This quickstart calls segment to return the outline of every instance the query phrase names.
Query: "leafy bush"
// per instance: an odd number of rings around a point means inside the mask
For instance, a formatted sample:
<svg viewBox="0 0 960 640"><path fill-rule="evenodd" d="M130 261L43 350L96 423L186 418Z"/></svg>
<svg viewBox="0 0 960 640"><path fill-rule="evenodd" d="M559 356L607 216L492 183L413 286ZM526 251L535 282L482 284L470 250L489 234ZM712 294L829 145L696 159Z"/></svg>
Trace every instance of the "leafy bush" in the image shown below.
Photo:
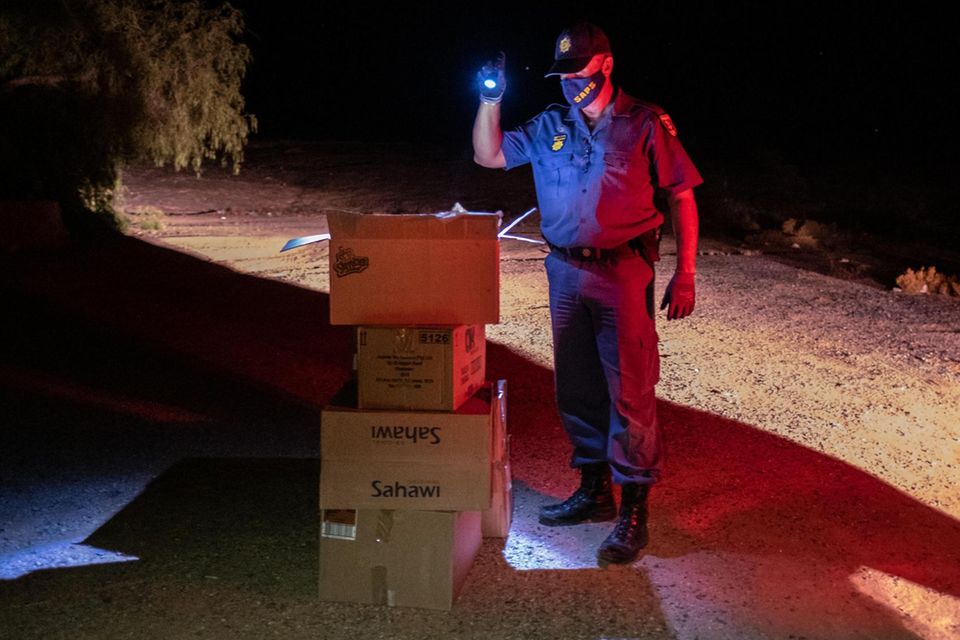
<svg viewBox="0 0 960 640"><path fill-rule="evenodd" d="M0 9L0 198L59 200L67 222L90 224L90 211L113 224L113 208L125 162L141 160L200 172L203 161L218 158L238 172L247 138L257 125L253 116L245 113L240 85L250 59L249 49L238 40L243 31L242 13L225 3L211 9L199 0L10 0Z"/></svg>
<svg viewBox="0 0 960 640"><path fill-rule="evenodd" d="M920 294L927 293L945 295L960 296L960 284L956 276L948 276L937 271L935 266L923 267L917 271L908 268L906 272L895 279L897 284L904 292L911 294Z"/></svg>

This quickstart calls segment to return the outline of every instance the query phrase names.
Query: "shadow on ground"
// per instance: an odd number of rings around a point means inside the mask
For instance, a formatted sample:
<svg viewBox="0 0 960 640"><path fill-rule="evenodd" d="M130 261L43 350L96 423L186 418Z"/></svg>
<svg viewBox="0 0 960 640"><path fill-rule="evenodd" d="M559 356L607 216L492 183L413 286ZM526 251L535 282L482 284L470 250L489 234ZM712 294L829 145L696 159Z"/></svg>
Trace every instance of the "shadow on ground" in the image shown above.
<svg viewBox="0 0 960 640"><path fill-rule="evenodd" d="M15 629L19 638L56 636L355 637L510 637L917 637L902 603L857 585L865 568L955 599L960 597L960 526L864 471L748 425L661 401L670 473L652 495L652 542L645 557L633 567L595 568L592 551L606 533L605 526L548 529L536 523L536 507L571 490L576 478L566 465L569 452L552 405L552 374L502 345L489 345L489 377L508 379L517 510L510 540L486 542L458 606L450 614L323 603L316 601L319 410L351 374L351 330L327 325L327 296L291 285L256 278L126 237L94 247L77 246L58 254L4 257L0 288L11 310L2 317L1 398L5 407L0 442L0 559L17 579L0 582L0 629ZM93 566L50 557L79 543L129 560Z"/></svg>

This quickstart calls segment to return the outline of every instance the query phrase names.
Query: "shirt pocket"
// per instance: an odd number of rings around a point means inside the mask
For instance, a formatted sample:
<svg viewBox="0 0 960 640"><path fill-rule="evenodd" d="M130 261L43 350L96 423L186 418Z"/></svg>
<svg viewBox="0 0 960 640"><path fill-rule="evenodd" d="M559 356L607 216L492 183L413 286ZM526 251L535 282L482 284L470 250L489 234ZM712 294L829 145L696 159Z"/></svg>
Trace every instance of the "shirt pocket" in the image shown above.
<svg viewBox="0 0 960 640"><path fill-rule="evenodd" d="M626 174L629 170L632 163L631 157L629 153L619 152L605 152L603 156L603 160L607 171L615 173Z"/></svg>
<svg viewBox="0 0 960 640"><path fill-rule="evenodd" d="M636 161L632 158L630 153L622 152L605 152L603 156L603 174L602 181L603 187L613 193L618 193L632 191L636 186L636 182L638 178Z"/></svg>
<svg viewBox="0 0 960 640"><path fill-rule="evenodd" d="M555 197L562 197L564 193L575 187L576 177L576 167L574 163L574 158L572 152L562 154L553 154L542 156L537 159L537 164L541 174L543 184L546 189L546 193Z"/></svg>

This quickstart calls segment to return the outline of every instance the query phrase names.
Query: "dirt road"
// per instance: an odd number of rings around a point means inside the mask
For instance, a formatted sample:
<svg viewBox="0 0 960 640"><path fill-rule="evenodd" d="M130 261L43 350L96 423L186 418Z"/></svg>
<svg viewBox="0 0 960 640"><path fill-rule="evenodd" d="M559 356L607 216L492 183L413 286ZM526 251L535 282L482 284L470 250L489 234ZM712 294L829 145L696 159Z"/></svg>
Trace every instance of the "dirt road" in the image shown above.
<svg viewBox="0 0 960 640"><path fill-rule="evenodd" d="M389 189L389 179L359 188L309 180L274 153L236 179L216 174L200 180L149 169L127 176L133 239L96 255L78 249L68 264L49 258L16 261L4 288L43 309L34 326L56 327L60 313L81 319L85 348L60 335L53 346L83 365L67 368L51 351L18 346L19 363L0 373L15 395L14 456L5 473L15 481L4 489L0 556L13 579L0 584L0 637L24 637L547 638L952 638L960 630L960 299L906 294L808 271L707 238L701 244L696 315L682 322L659 321L662 360L661 413L668 447L667 476L652 496L652 543L634 566L600 571L592 556L607 530L603 525L550 530L536 524L536 506L570 490L575 481L550 396L551 349L542 248L513 240L502 245L502 323L488 328L490 375L509 379L517 514L507 543L487 540L465 591L452 614L319 603L315 599L316 423L319 407L349 374L348 334L324 323L328 277L325 242L280 255L279 249L288 238L325 230L322 209L366 207ZM76 446L90 457L72 460L65 441L22 444L33 429L86 440ZM397 196L400 209L443 197L444 168L422 194ZM71 394L102 383L101 403L79 419ZM676 259L667 237L656 285L661 293ZM130 561L37 572L64 557L65 544L78 555L60 565ZM487 192L468 208L491 210L496 196ZM526 197L519 182L508 183L503 199ZM31 398L46 394L63 404L48 410ZM311 167L337 164L333 155L313 158ZM141 429L133 436L123 431L131 414ZM93 363L112 353L114 367ZM520 230L535 238L535 219Z"/></svg>

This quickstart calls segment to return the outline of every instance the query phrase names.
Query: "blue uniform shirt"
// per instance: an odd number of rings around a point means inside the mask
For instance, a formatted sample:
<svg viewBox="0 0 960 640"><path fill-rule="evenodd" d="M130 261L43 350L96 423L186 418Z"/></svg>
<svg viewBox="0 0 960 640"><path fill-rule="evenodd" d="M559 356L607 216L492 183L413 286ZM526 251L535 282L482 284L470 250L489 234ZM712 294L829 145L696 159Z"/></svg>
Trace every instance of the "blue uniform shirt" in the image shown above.
<svg viewBox="0 0 960 640"><path fill-rule="evenodd" d="M663 223L663 216L654 206L654 196L661 190L674 195L703 183L701 177L676 137L676 131L668 116L657 106L636 100L618 89L616 99L604 111L592 132L579 109L552 105L524 125L504 134L502 148L508 169L530 162L533 170L543 235L549 242L562 247L587 246L611 249Z"/></svg>

